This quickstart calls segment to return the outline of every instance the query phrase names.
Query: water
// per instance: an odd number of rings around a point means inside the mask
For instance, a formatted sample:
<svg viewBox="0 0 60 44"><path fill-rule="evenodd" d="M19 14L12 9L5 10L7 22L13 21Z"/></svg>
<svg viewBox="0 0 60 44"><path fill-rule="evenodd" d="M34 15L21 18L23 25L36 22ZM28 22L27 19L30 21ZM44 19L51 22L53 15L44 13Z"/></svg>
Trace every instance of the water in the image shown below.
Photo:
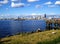
<svg viewBox="0 0 60 44"><path fill-rule="evenodd" d="M3 37L10 35L17 34L15 33L22 32L29 32L36 31L39 27L41 30L45 30L46 28L46 22L43 20L28 20L20 21L8 20L0 20L0 38Z"/></svg>

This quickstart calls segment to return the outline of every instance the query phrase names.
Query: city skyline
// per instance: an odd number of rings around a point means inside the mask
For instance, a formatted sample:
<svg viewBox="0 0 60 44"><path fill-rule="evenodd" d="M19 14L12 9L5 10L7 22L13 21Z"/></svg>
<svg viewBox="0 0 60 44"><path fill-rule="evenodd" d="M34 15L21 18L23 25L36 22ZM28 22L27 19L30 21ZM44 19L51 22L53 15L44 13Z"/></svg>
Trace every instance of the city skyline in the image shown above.
<svg viewBox="0 0 60 44"><path fill-rule="evenodd" d="M22 16L35 15L45 15L43 14L52 15L60 15L60 0L0 0L0 17L13 17Z"/></svg>

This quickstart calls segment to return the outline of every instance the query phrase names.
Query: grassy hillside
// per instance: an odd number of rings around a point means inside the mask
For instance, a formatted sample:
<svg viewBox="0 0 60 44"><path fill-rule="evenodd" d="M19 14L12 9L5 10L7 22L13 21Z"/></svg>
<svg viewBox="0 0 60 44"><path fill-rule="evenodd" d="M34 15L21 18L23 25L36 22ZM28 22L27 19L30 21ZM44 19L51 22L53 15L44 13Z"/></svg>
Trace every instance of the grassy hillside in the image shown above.
<svg viewBox="0 0 60 44"><path fill-rule="evenodd" d="M6 37L2 39L1 39L0 43L3 44L60 44L60 30L49 30L51 31L38 32L29 34L25 34L15 35L10 37ZM56 32L54 34L51 32Z"/></svg>

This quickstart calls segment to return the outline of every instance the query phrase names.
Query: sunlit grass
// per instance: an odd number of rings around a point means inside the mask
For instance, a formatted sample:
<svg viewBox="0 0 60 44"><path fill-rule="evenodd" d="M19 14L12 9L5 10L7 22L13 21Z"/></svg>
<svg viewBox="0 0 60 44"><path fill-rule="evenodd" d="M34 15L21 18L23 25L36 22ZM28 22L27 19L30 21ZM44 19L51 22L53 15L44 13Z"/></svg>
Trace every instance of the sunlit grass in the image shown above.
<svg viewBox="0 0 60 44"><path fill-rule="evenodd" d="M39 32L31 33L33 34L28 34L26 33L25 35L19 34L21 35L16 35L9 37L8 37L1 39L1 43L4 44L58 44L60 41L60 30L51 30L49 31ZM54 34L52 34L52 32L57 32Z"/></svg>

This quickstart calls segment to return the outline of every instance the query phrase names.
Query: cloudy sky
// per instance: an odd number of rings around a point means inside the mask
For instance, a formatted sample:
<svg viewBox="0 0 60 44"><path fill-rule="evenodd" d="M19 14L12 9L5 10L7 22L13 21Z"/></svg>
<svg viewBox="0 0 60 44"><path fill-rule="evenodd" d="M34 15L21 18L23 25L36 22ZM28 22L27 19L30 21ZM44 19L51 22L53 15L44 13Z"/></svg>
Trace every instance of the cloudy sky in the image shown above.
<svg viewBox="0 0 60 44"><path fill-rule="evenodd" d="M14 17L19 16L32 15L39 15L47 13L45 14L49 15L53 15L56 14L56 15L60 14L60 0L0 0L0 17Z"/></svg>

